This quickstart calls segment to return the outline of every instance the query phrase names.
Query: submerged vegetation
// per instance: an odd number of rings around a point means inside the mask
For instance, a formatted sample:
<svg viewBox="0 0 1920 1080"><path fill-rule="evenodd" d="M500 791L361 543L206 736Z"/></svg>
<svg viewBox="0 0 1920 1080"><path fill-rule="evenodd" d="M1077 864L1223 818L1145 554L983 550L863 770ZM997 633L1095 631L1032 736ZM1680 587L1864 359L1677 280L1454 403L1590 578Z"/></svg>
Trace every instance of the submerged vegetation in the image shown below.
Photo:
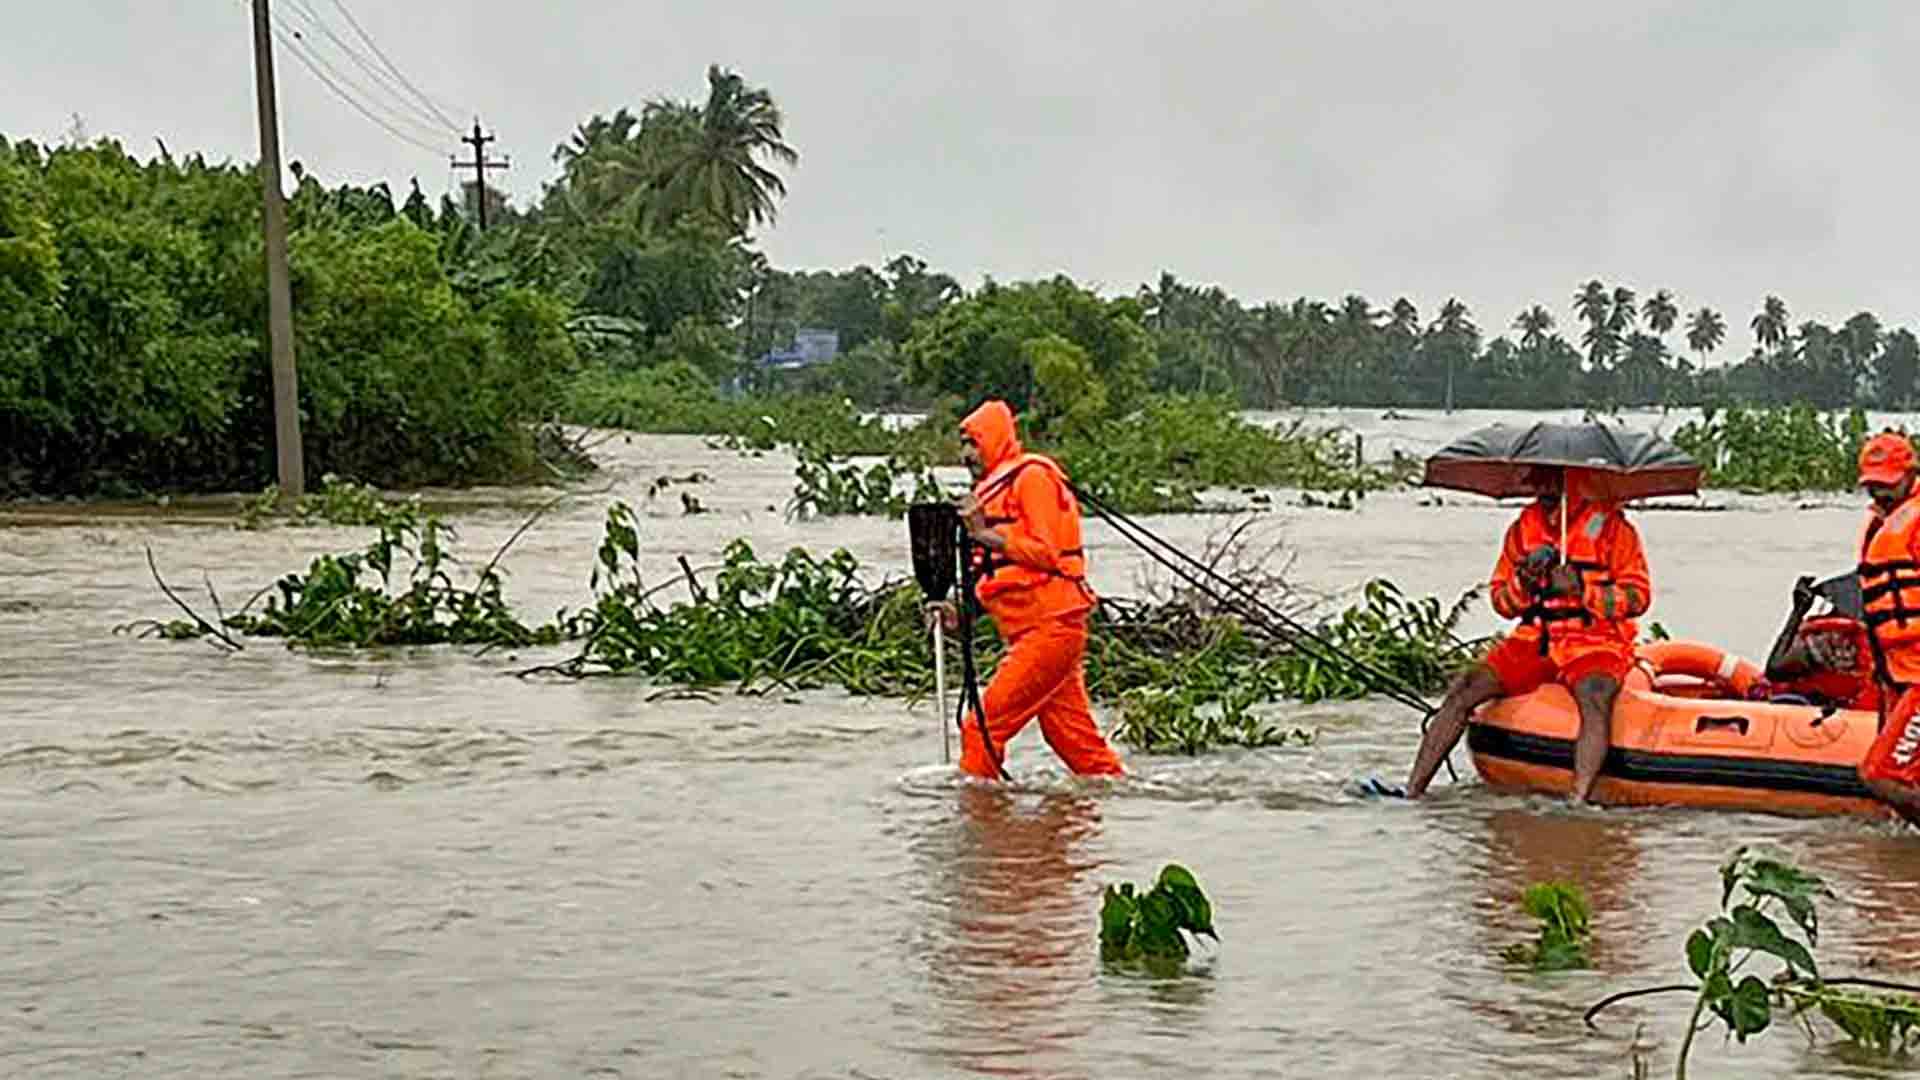
<svg viewBox="0 0 1920 1080"><path fill-rule="evenodd" d="M745 694L836 687L858 694L923 697L932 691L934 670L917 585L903 580L863 581L859 563L844 550L823 557L795 548L776 561L763 560L744 540L729 544L719 565L699 569L682 560L680 574L652 583L642 577L639 521L626 503L612 503L588 581L593 603L540 626L522 622L503 594L502 548L464 587L454 582L449 527L410 503L394 509L364 551L318 557L303 574L289 574L238 611L205 617L168 592L190 619L138 627L170 637L209 637L239 647L236 637L273 636L299 647L366 647L425 644L479 645L490 648L573 643L573 655L524 674L631 675L698 690L727 686ZM1088 688L1097 699L1120 705L1116 736L1141 750L1197 753L1223 745L1312 744L1314 733L1280 727L1259 717L1257 706L1282 696L1308 701L1365 696L1362 679L1182 593L1147 600L1105 599L1094 614L1088 654ZM1313 621L1320 638L1413 688L1435 690L1472 649L1452 636L1465 601L1446 609L1435 599L1410 600L1386 582L1374 582L1355 604ZM984 618L975 627L974 645L984 667L992 664L1002 646ZM1276 595L1284 584L1257 569L1238 571L1240 580Z"/></svg>
<svg viewBox="0 0 1920 1080"><path fill-rule="evenodd" d="M1822 1016L1857 1045L1884 1055L1905 1052L1920 1030L1920 988L1868 978L1823 976L1813 953L1819 934L1818 902L1834 896L1821 879L1786 861L1760 856L1741 846L1721 868L1720 912L1686 938L1685 962L1698 983L1629 991L1606 998L1587 1011L1587 1021L1620 1000L1670 992L1691 992L1695 1001L1677 1052L1675 1077L1684 1080L1697 1032L1718 1026L1739 1043L1768 1029L1778 1016L1800 1022L1810 1039L1817 1035L1812 1020ZM1769 975L1748 968L1764 958L1780 965Z"/></svg>
<svg viewBox="0 0 1920 1080"><path fill-rule="evenodd" d="M1765 409L1731 408L1723 412L1708 408L1701 419L1684 424L1673 434L1673 441L1705 466L1705 485L1758 492L1850 490L1857 485L1857 456L1869 433L1865 414L1857 408L1846 414L1822 414L1806 406Z"/></svg>
<svg viewBox="0 0 1920 1080"><path fill-rule="evenodd" d="M308 648L358 648L447 644L510 647L557 643L563 635L559 625L528 627L512 612L503 595L502 549L473 576L473 585L461 588L452 576L458 562L449 549L455 535L453 528L409 502L399 507L378 503L377 537L362 551L317 556L304 573L291 573L259 591L238 610L227 614L209 583L207 591L216 613L211 621L183 601L154 571L157 584L189 618L165 622L145 620L121 628L173 639L205 637L237 651L245 648L234 636L277 638ZM406 566L404 583L396 588L395 574Z"/></svg>
<svg viewBox="0 0 1920 1080"><path fill-rule="evenodd" d="M1540 923L1537 939L1531 943L1517 943L1504 951L1503 957L1508 963L1525 966L1540 972L1577 969L1589 966L1590 908L1586 895L1578 885L1567 882L1546 882L1528 886L1522 897L1522 909Z"/></svg>
<svg viewBox="0 0 1920 1080"><path fill-rule="evenodd" d="M1166 864L1150 889L1137 892L1132 882L1106 886L1101 913L1100 946L1102 960L1119 968L1139 967L1156 974L1175 973L1191 953L1185 935L1219 940L1213 926L1211 905L1191 872L1178 864Z"/></svg>

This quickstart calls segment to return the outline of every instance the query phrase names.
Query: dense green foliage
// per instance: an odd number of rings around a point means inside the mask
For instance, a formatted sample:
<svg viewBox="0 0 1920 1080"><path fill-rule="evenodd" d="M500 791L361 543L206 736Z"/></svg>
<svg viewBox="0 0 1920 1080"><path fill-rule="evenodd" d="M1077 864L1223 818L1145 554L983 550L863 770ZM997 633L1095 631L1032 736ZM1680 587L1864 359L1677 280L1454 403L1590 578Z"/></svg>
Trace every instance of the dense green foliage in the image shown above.
<svg viewBox="0 0 1920 1080"><path fill-rule="evenodd" d="M1673 295L1587 281L1563 308L1533 305L1491 340L1456 299L1426 318L1405 298L1379 308L1361 296L1252 305L1167 275L1127 296L1108 297L1063 277L967 288L912 254L838 271L774 269L756 248L752 232L773 219L797 159L771 92L714 66L701 100L662 98L587 119L552 154L557 174L525 209L488 192L499 212L485 235L448 199L435 209L415 185L403 200L385 186L327 189L302 171L289 203L296 334L308 467L389 486L500 480L529 473L543 443L528 430L542 419L721 436L754 450L785 444L833 460L800 480L806 506L893 509L893 495L808 496L846 478L851 453L890 456L905 476L952 459L950 420L989 394L1013 403L1031 445L1057 454L1092 488L1131 510L1194 510L1206 487L1289 486L1336 492L1341 506L1390 478L1355 461L1337 434L1260 432L1233 415L1237 408L1327 404L1532 407L1709 404L1895 407L1914 399L1920 341L1862 311L1838 328L1792 320L1784 301L1767 296L1751 321L1753 352L1737 365L1704 366L1729 337L1728 319L1704 308L1687 315ZM57 149L0 144L0 495L259 488L272 472L258 189L249 169L165 156L142 165L111 142ZM1858 433L1812 413L1732 412L1692 425L1683 436L1712 459L1715 482L1754 488L1839 486L1836 448ZM837 357L793 370L762 362L808 328L838 334ZM928 409L937 419L917 443L858 420L861 409Z"/></svg>
<svg viewBox="0 0 1920 1080"><path fill-rule="evenodd" d="M1711 486L1763 492L1848 490L1857 486L1857 457L1868 432L1865 414L1857 409L1846 415L1823 415L1804 405L1785 408L1751 410L1735 407L1723 412L1707 409L1700 421L1689 421L1673 434L1673 441L1706 466L1705 483Z"/></svg>
<svg viewBox="0 0 1920 1080"><path fill-rule="evenodd" d="M1248 308L1218 288L1199 288L1167 274L1138 292L1155 345L1154 384L1164 389L1232 392L1247 407L1274 407L1291 404L1518 408L1716 404L1904 407L1915 401L1920 345L1911 331L1886 327L1871 313L1859 312L1838 328L1807 320L1795 326L1783 301L1769 295L1749 324L1754 345L1744 360L1709 367L1707 362L1728 340L1727 318L1705 307L1686 315L1667 289L1642 299L1633 289L1590 280L1572 294L1561 323L1549 306L1534 305L1513 318L1510 334L1488 336L1461 302L1449 299L1429 320L1405 297L1381 308L1357 294L1333 303L1308 298Z"/></svg>
<svg viewBox="0 0 1920 1080"><path fill-rule="evenodd" d="M1175 973L1190 954L1184 934L1219 939L1213 926L1211 905L1191 872L1178 864L1166 864L1151 889L1137 892L1132 882L1110 885L1104 890L1100 934L1101 957L1105 962L1120 966L1137 966L1159 974Z"/></svg>
<svg viewBox="0 0 1920 1080"><path fill-rule="evenodd" d="M271 473L271 412L264 343L264 294L257 181L246 169L162 158L142 166L113 143L45 150L31 144L0 145L0 426L0 494L258 487ZM455 263L475 250L450 210L436 218L417 198L397 208L384 188L326 190L308 177L289 200L290 248L308 468L315 477L335 471L394 486L515 476L534 464L528 423L539 419L574 361L562 304L507 280L485 288L461 289Z"/></svg>
<svg viewBox="0 0 1920 1080"><path fill-rule="evenodd" d="M363 551L317 556L305 573L287 574L230 615L218 609L218 597L208 592L216 607L214 622L188 608L189 620L130 623L129 628L174 639L206 636L242 648L227 630L242 636L280 638L291 644L312 648L353 648L448 644L515 646L557 643L562 635L559 626L528 627L512 613L503 595L503 576L497 556L475 574L472 587L456 586L451 573L458 563L448 549L455 530L434 516L420 514L415 505L368 507L377 520L377 536ZM400 567L408 567L404 586L396 589L394 577ZM256 613L253 608L263 595L267 603Z"/></svg>

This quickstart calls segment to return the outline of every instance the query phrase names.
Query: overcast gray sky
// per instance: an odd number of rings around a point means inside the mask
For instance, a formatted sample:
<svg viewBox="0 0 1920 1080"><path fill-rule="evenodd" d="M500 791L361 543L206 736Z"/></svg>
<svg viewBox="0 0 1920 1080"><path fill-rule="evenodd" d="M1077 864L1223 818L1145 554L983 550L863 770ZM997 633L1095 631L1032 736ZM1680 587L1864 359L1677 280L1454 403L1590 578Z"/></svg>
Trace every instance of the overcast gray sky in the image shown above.
<svg viewBox="0 0 1920 1080"><path fill-rule="evenodd" d="M1503 330L1524 304L1545 302L1565 324L1575 287L1591 276L1725 311L1738 354L1763 294L1779 293L1798 318L1840 319L1865 306L1890 323L1918 323L1915 206L1920 203L1920 5L1911 0L1567 3L1545 0L1156 3L975 0L959 5L811 0L790 3L344 0L392 61L464 126L478 113L514 162L505 183L522 202L552 173L551 149L587 116L662 95L701 97L707 63L724 63L775 93L802 160L764 250L781 267L840 267L909 249L968 284L1063 272L1108 291L1127 291L1167 270L1254 301L1361 292L1380 305L1406 294L1428 314L1450 295L1466 300L1484 330ZM78 112L91 133L116 135L145 157L159 134L172 150L250 161L256 154L248 12L239 0L74 0L15 6L0 42L0 132L57 139ZM416 177L434 194L448 187L452 132L415 131L433 152L397 140L338 101L283 47L278 56L285 151L332 181ZM367 78L307 23L302 4L358 45L335 0L275 0L276 10L342 70Z"/></svg>

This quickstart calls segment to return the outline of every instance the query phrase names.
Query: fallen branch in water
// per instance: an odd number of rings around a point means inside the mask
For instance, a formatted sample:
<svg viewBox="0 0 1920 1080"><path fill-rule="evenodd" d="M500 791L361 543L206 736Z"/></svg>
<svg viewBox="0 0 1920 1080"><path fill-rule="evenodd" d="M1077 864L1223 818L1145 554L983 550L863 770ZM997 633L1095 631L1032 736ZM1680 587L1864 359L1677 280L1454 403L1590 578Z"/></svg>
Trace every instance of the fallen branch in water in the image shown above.
<svg viewBox="0 0 1920 1080"><path fill-rule="evenodd" d="M244 651L244 647L234 640L221 628L207 621L195 611L162 579L150 545L145 545L146 557L153 579L166 596L187 615L204 634L216 639L237 652Z"/></svg>

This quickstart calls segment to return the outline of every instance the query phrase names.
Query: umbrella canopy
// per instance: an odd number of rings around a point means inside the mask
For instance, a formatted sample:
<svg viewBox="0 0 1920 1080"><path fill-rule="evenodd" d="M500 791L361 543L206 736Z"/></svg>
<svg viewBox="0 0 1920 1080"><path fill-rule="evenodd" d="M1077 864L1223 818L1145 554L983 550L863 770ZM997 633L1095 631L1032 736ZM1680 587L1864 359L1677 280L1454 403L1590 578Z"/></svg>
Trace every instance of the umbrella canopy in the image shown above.
<svg viewBox="0 0 1920 1080"><path fill-rule="evenodd" d="M1423 484L1502 498L1535 494L1527 474L1537 466L1559 467L1579 475L1582 491L1589 497L1613 501L1693 493L1699 490L1702 466L1674 444L1655 435L1591 423L1577 425L1538 423L1530 425L1498 424L1472 432L1430 457L1426 463Z"/></svg>

